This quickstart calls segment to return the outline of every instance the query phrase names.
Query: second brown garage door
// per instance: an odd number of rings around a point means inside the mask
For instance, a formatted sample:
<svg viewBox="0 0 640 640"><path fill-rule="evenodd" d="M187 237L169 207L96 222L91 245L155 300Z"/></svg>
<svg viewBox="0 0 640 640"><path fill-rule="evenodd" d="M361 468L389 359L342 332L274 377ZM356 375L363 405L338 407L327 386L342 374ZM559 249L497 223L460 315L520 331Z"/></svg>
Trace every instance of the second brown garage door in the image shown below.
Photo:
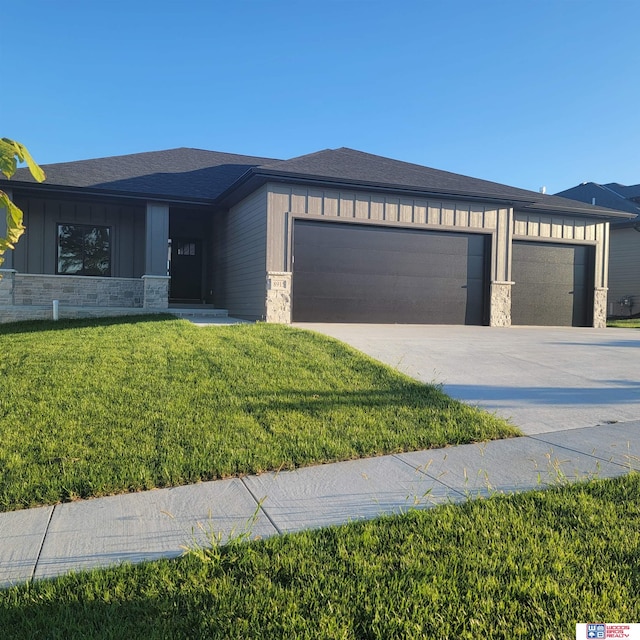
<svg viewBox="0 0 640 640"><path fill-rule="evenodd" d="M512 325L588 326L592 326L593 316L594 246L572 245L526 241L514 241L512 257Z"/></svg>
<svg viewBox="0 0 640 640"><path fill-rule="evenodd" d="M422 231L365 225L297 220L294 225L293 268L293 321L305 322L426 323L435 324L470 324L479 325L487 323L487 274L490 237L479 234Z"/></svg>

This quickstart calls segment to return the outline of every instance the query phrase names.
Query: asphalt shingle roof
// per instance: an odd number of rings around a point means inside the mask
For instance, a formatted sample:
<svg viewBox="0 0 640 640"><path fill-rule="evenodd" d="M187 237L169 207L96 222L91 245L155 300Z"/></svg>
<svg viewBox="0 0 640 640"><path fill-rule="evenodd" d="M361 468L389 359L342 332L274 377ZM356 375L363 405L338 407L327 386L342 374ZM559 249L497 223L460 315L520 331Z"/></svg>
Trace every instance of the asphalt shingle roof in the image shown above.
<svg viewBox="0 0 640 640"><path fill-rule="evenodd" d="M45 185L82 188L140 195L171 197L210 201L214 200L241 176L255 166L276 161L270 158L248 156L189 148L177 148L172 150L149 152L63 163L43 165L47 177ZM20 168L12 180L17 181L34 182L26 168Z"/></svg>
<svg viewBox="0 0 640 640"><path fill-rule="evenodd" d="M47 165L43 166L48 177L42 188L77 189L109 193L212 203L238 189L241 184L277 179L281 180L346 184L352 187L416 192L430 195L464 197L516 203L519 208L538 211L557 211L600 216L612 214L603 210L604 203L596 207L574 200L548 195L367 153L343 147L338 149L328 149L286 160L249 156L188 148L183 148ZM21 168L13 180L19 183L34 183L27 169Z"/></svg>
<svg viewBox="0 0 640 640"><path fill-rule="evenodd" d="M590 203L595 200L595 205L634 214L640 215L640 204L628 199L640 195L640 185L634 185L629 187L615 183L610 183L602 185L594 182L586 182L558 193L558 196Z"/></svg>

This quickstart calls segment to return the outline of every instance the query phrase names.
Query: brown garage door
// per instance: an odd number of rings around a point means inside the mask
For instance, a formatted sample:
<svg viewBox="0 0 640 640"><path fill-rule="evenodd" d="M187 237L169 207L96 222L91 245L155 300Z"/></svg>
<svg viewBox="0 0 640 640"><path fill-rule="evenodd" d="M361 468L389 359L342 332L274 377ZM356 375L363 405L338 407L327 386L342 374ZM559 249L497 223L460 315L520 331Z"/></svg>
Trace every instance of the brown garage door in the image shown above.
<svg viewBox="0 0 640 640"><path fill-rule="evenodd" d="M296 220L294 225L293 268L293 321L395 323L486 324L487 278L489 235L437 232L364 225Z"/></svg>
<svg viewBox="0 0 640 640"><path fill-rule="evenodd" d="M537 242L514 242L512 257L512 324L519 325L576 326L591 326L593 319L593 296L594 246L571 245Z"/></svg>

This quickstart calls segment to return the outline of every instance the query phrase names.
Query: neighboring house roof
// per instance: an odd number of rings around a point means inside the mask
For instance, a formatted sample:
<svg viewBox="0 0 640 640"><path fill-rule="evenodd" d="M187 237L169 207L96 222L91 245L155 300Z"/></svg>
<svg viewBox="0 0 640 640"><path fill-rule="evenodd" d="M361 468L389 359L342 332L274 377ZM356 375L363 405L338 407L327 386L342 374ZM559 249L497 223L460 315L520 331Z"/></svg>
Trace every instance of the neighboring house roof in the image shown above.
<svg viewBox="0 0 640 640"><path fill-rule="evenodd" d="M594 182L584 182L584 183L560 192L555 195L589 203L595 203L595 205L626 212L631 214L635 214L636 218L629 220L622 220L617 224L637 224L640 213L640 203L632 199L640 197L640 185L627 186L616 183L599 184Z"/></svg>
<svg viewBox="0 0 640 640"><path fill-rule="evenodd" d="M574 200L539 193L371 154L343 147L325 150L287 160L281 160L185 148L46 165L47 181L41 185L35 183L26 169L19 169L13 181L49 191L79 191L183 202L226 204L234 202L268 181L281 181L332 185L344 188L389 191L429 197L455 197L496 202L515 205L520 209L542 212L560 212L611 218L629 218L624 214Z"/></svg>

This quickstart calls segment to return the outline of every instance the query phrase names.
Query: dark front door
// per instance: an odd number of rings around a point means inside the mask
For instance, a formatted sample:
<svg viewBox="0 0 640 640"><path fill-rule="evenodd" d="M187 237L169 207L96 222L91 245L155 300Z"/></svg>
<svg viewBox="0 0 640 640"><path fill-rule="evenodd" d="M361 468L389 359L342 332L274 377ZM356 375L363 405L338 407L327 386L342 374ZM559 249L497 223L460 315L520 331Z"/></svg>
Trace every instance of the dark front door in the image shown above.
<svg viewBox="0 0 640 640"><path fill-rule="evenodd" d="M591 326L593 319L594 247L585 245L570 245L529 241L514 241L512 256L512 325L581 326Z"/></svg>
<svg viewBox="0 0 640 640"><path fill-rule="evenodd" d="M202 250L201 241L197 239L172 238L170 269L171 280L170 285L170 298L177 301L181 300L195 302L202 302Z"/></svg>
<svg viewBox="0 0 640 640"><path fill-rule="evenodd" d="M442 232L364 225L296 220L294 226L293 319L299 321L380 323L484 324L486 320L488 237L478 234Z"/></svg>

